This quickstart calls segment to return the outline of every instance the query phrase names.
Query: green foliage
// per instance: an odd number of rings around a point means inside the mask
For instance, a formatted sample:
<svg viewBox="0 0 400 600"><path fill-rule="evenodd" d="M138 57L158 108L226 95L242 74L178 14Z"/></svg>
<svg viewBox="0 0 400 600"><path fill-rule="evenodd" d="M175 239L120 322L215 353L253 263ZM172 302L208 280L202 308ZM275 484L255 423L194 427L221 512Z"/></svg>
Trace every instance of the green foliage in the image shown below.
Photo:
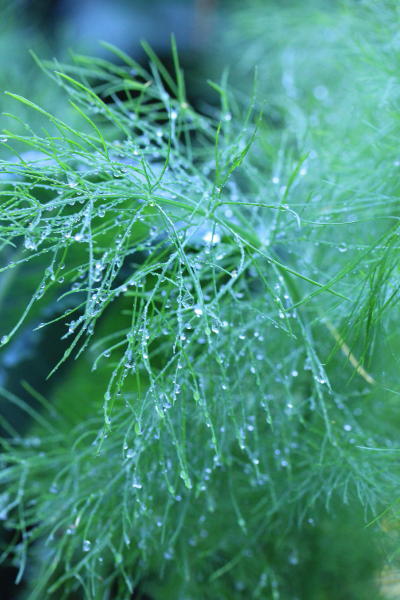
<svg viewBox="0 0 400 600"><path fill-rule="evenodd" d="M27 327L45 339L59 323L66 324L61 357L53 362L49 381L59 382L43 396L25 382L25 399L2 387L2 400L27 413L31 422L27 436L3 417L1 517L6 521L2 558L18 565L17 581L26 583L21 598L127 599L134 593L158 599L305 598L380 598L378 575L393 541L380 523L394 513L400 474L397 459L397 365L398 227L397 138L399 130L396 35L391 36L399 9L388 0L377 20L374 2L320 9L314 2L301 9L276 7L264 15L257 1L237 16L241 26L230 40L238 52L246 44L236 72L239 87L257 62L259 75L253 94L230 90L226 78L211 84L222 108L199 112L188 104L178 54L173 43L174 75L167 71L148 47L149 72L120 51L108 45L118 63L74 54L70 64L37 63L69 97L68 121L19 94L7 94L35 115L36 127L20 121L2 134L0 217L1 258L2 352L10 361ZM271 82L262 76L270 65Z"/></svg>

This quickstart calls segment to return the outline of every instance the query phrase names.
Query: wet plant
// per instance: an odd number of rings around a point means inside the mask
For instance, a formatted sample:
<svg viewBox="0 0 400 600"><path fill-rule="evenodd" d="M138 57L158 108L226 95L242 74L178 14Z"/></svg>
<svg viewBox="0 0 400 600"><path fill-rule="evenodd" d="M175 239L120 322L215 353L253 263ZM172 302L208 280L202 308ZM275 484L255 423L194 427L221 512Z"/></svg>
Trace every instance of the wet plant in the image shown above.
<svg viewBox="0 0 400 600"><path fill-rule="evenodd" d="M35 60L69 100L68 119L10 91L7 97L35 114L35 126L20 120L1 134L0 263L2 365L14 361L28 329L45 342L53 328L63 327L60 344L48 372L48 393L23 382L24 395L13 393L4 379L0 392L3 403L30 417L25 431L3 415L0 515L4 523L2 558L16 566L21 598L180 598L363 598L380 597L378 575L392 545L398 483L396 351L398 276L397 145L398 122L395 42L384 43L398 10L388 1L378 23L372 6L346 5L325 16L325 27L338 28L326 48L323 64L314 64L312 82L305 76L295 85L298 62L314 56L305 39L319 42L321 13L309 4L311 19L277 8L275 15L282 27L303 24L293 44L305 54L283 52L282 80L287 94L275 89L264 95L260 73L250 93L231 89L227 77L210 84L220 105L199 111L189 104L175 43L171 43L175 69L171 75L148 46L148 71L114 46L106 45L114 60L72 54L70 64ZM261 62L265 50L250 19L251 43L245 65ZM338 50L353 70L336 75ZM341 562L344 548L349 552L349 564ZM328 583L341 581L343 593ZM355 110L347 119L349 98ZM261 10L254 2L255 23Z"/></svg>

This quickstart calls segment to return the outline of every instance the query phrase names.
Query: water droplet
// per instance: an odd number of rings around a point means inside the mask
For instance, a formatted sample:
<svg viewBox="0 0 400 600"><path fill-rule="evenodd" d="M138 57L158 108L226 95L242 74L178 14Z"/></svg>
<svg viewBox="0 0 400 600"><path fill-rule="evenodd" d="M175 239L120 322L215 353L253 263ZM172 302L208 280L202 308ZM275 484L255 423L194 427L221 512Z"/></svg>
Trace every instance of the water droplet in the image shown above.
<svg viewBox="0 0 400 600"><path fill-rule="evenodd" d="M9 336L7 335L3 335L5 336L2 336L0 341L1 345L5 345L9 340Z"/></svg>
<svg viewBox="0 0 400 600"><path fill-rule="evenodd" d="M329 92L326 86L322 85L319 85L314 88L313 93L314 97L318 100L321 101L326 100L329 95Z"/></svg>
<svg viewBox="0 0 400 600"><path fill-rule="evenodd" d="M88 540L84 540L82 545L82 549L85 553L86 552L90 551L91 547L91 542Z"/></svg>
<svg viewBox="0 0 400 600"><path fill-rule="evenodd" d="M352 426L349 424L345 424L343 427L344 430L348 432L352 430Z"/></svg>
<svg viewBox="0 0 400 600"><path fill-rule="evenodd" d="M217 244L221 241L221 237L218 233L210 231L207 231L203 236L202 238L204 242L213 244Z"/></svg>
<svg viewBox="0 0 400 600"><path fill-rule="evenodd" d="M307 357L304 363L304 370L310 370L312 369L311 362L310 358L308 357Z"/></svg>
<svg viewBox="0 0 400 600"><path fill-rule="evenodd" d="M199 317L203 314L203 310L201 308L197 307L195 308L194 309L194 313Z"/></svg>
<svg viewBox="0 0 400 600"><path fill-rule="evenodd" d="M27 237L26 237L24 242L24 246L26 249L30 249L34 250L37 248L36 244L31 238Z"/></svg>
<svg viewBox="0 0 400 600"><path fill-rule="evenodd" d="M342 253L346 252L348 249L346 244L345 243L341 243L338 247L338 251Z"/></svg>

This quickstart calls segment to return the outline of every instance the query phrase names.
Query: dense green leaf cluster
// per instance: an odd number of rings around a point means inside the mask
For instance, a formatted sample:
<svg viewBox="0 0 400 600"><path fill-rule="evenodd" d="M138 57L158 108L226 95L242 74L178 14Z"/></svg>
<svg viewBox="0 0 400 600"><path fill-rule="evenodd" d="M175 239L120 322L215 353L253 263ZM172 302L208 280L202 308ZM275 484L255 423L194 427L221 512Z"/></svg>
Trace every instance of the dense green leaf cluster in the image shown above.
<svg viewBox="0 0 400 600"><path fill-rule="evenodd" d="M378 575L394 539L393 515L400 475L397 458L398 274L398 40L394 27L400 10L388 0L377 13L373 2L328 6L318 3L284 7L255 2L229 17L233 22L229 43L239 55L231 90L225 77L213 87L221 107L199 111L188 104L176 47L172 44L175 73L169 73L149 48L149 71L109 44L114 62L73 54L70 64L37 64L59 85L70 102L66 121L18 94L8 95L33 113L36 126L20 120L1 135L0 242L1 366L14 364L29 330L45 342L55 327L62 326L62 351L49 368L57 382L43 395L24 382L25 398L16 395L0 378L2 402L28 415L31 425L23 434L7 415L3 416L0 516L6 522L2 559L14 561L25 598L105 599L149 596L156 599L308 598L380 598ZM253 93L242 92L255 63L259 69Z"/></svg>

